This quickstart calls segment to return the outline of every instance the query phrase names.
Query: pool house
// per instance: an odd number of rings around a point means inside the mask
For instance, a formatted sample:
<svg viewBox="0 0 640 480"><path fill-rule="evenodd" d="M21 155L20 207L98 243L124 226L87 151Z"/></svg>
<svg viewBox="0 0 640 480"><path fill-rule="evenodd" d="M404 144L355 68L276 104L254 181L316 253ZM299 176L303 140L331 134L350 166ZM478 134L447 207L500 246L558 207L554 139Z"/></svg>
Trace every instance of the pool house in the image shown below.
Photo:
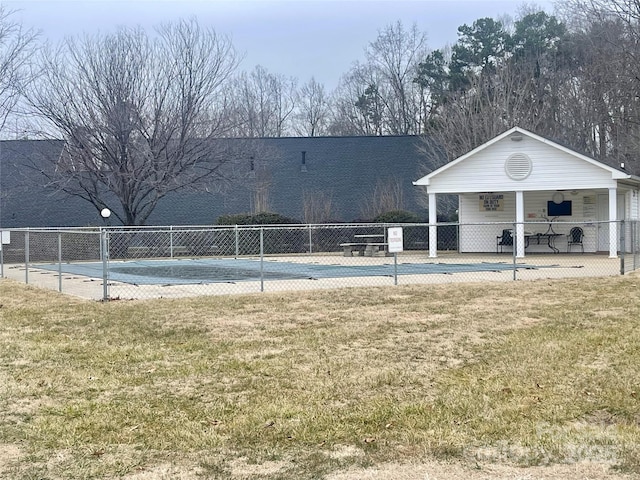
<svg viewBox="0 0 640 480"><path fill-rule="evenodd" d="M461 226L459 234L459 249L460 253L475 252L495 252L500 245L501 235L511 227L515 241L509 246L519 258L532 251L565 251L571 229L579 224L584 234L580 247L585 252L606 252L612 259L618 255L621 233L618 228L608 228L621 220L638 220L640 210L640 178L624 171L624 164L614 167L591 158L519 127L514 127L414 182L415 187L426 188L429 202L429 257L437 257L437 195L454 194L459 197L459 222Z"/></svg>

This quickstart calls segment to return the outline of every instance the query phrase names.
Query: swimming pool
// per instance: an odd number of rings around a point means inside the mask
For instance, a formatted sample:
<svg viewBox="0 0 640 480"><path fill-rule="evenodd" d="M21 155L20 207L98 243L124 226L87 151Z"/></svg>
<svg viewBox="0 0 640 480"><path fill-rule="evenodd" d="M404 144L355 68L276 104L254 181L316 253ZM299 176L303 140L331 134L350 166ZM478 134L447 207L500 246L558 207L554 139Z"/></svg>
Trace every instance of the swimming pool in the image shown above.
<svg viewBox="0 0 640 480"><path fill-rule="evenodd" d="M178 285L220 283L230 283L265 280L290 280L379 276L394 277L396 270L393 263L377 265L351 265L308 263L281 261L265 261L245 259L176 259L172 260L150 260L115 262L109 264L108 280L131 284L144 285ZM446 274L469 272L489 272L512 271L514 267L513 263L488 262L472 263L397 263L397 275ZM60 267L63 273L96 278L103 278L103 262L86 263L64 264ZM516 264L517 269L537 269L550 267L524 264ZM55 271L59 268L58 264L41 264L34 267Z"/></svg>

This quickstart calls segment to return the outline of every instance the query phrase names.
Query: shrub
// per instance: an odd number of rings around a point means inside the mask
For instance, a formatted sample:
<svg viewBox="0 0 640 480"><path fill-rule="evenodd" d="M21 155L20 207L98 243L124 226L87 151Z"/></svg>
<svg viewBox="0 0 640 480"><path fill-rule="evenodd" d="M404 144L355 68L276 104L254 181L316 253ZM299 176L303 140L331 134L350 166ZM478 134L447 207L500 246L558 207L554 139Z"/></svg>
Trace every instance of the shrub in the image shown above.
<svg viewBox="0 0 640 480"><path fill-rule="evenodd" d="M298 224L302 222L276 213L266 212L261 212L256 214L235 214L223 215L218 218L217 225L256 225L279 224Z"/></svg>
<svg viewBox="0 0 640 480"><path fill-rule="evenodd" d="M407 211L400 210L391 211L385 212L375 217L373 221L376 223L419 223L420 221L419 217L415 214L411 212Z"/></svg>
<svg viewBox="0 0 640 480"><path fill-rule="evenodd" d="M264 252L268 254L283 253L296 253L304 251L306 238L305 234L302 230L288 229L269 229L264 232ZM224 215L218 218L217 225L281 225L300 224L301 222L279 214L267 212L263 212L255 214L238 214ZM239 237L237 247L235 243L235 234L231 232L220 232L219 235L222 242L229 247L223 252L229 255L228 248L238 249L239 254L257 254L260 250L260 230L244 230Z"/></svg>

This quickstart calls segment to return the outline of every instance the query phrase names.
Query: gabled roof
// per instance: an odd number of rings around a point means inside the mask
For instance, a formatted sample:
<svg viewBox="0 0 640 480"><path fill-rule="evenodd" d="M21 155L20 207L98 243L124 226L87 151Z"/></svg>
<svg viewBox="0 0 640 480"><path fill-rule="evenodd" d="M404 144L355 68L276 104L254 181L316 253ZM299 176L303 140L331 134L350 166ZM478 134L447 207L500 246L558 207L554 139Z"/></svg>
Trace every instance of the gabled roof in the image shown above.
<svg viewBox="0 0 640 480"><path fill-rule="evenodd" d="M467 153L413 182L413 185L420 186L428 186L433 178L437 176L441 173L461 163L480 152L508 137L512 135L523 135L548 145L581 160L611 173L611 178L615 180L630 179L640 182L640 177L633 176L625 172L605 164L571 149L519 127L513 127Z"/></svg>

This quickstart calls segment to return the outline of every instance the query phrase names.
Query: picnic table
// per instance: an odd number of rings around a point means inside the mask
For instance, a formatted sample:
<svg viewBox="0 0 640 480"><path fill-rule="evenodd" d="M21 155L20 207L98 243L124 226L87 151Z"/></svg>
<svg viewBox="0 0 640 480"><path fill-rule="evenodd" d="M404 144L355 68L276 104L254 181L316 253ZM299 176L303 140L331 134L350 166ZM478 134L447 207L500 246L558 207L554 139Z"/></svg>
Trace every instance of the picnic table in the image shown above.
<svg viewBox="0 0 640 480"><path fill-rule="evenodd" d="M555 245L555 239L563 235L553 232L547 232L545 233L525 233L525 239L526 241L525 248L534 242L539 245L541 244L545 244L555 253L559 253L559 249Z"/></svg>
<svg viewBox="0 0 640 480"><path fill-rule="evenodd" d="M539 245L541 244L545 244L555 253L559 253L559 249L555 245L555 240L559 237L564 235L556 233L553 229L553 222L558 217L554 217L549 221L547 230L543 233L537 233L525 232L526 246L525 248L534 242Z"/></svg>
<svg viewBox="0 0 640 480"><path fill-rule="evenodd" d="M562 235L555 232L552 227L552 223L549 223L547 231L543 233L524 231L525 249L534 243L538 245L545 245L555 253L559 253L559 249L555 245L555 240ZM511 228L509 232L512 237L515 232ZM499 236L497 238L499 241L503 237Z"/></svg>
<svg viewBox="0 0 640 480"><path fill-rule="evenodd" d="M385 251L388 244L385 240L385 234L354 234L354 242L341 243L340 245L344 250L344 256L352 256L354 251L357 251L360 256L372 256L381 251Z"/></svg>

